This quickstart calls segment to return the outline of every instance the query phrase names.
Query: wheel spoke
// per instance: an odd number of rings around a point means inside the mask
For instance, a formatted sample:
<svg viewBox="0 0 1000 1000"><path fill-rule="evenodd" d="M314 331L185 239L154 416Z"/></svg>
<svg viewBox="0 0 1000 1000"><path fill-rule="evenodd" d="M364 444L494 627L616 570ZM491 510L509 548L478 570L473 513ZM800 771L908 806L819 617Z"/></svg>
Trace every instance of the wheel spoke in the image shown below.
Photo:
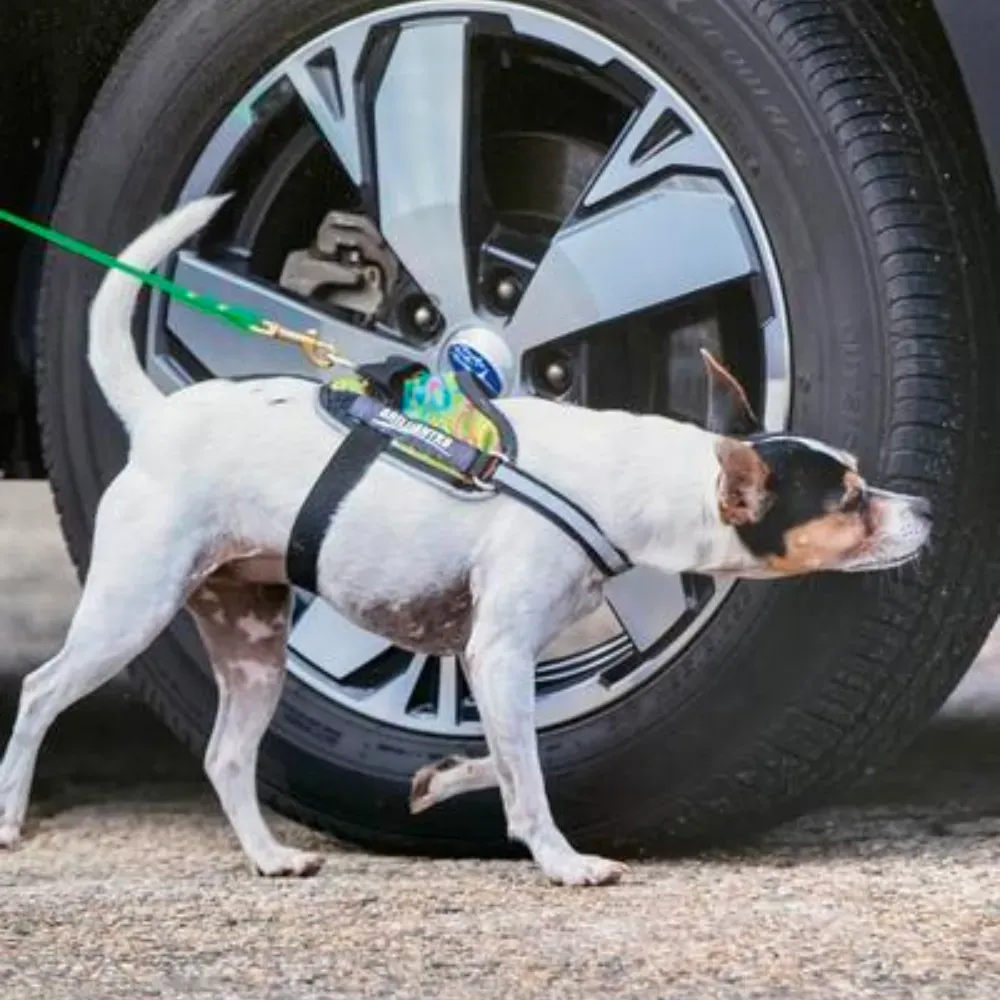
<svg viewBox="0 0 1000 1000"><path fill-rule="evenodd" d="M382 718L399 719L405 717L408 705L427 663L427 656L422 654L414 654L405 671L366 698L366 709Z"/></svg>
<svg viewBox="0 0 1000 1000"><path fill-rule="evenodd" d="M196 292L212 295L230 304L251 308L267 318L298 331L316 330L355 363L382 361L389 352L419 359L422 353L404 342L363 329L319 311L289 297L280 291L184 252L179 255L174 278L180 284ZM229 377L269 374L309 375L316 372L303 354L294 348L263 337L235 340L238 335L210 317L172 301L167 311L167 327L188 351L214 376Z"/></svg>
<svg viewBox="0 0 1000 1000"><path fill-rule="evenodd" d="M633 115L597 173L584 197L583 204L589 208L632 187L672 172L724 172L725 166L721 152L702 129L693 129L686 124L684 115L666 94L655 94L644 107Z"/></svg>
<svg viewBox="0 0 1000 1000"><path fill-rule="evenodd" d="M183 203L216 191L215 185L233 156L234 151L238 149L257 123L251 100L246 99L226 117L203 151L181 192L178 201Z"/></svg>
<svg viewBox="0 0 1000 1000"><path fill-rule="evenodd" d="M735 205L727 194L689 190L664 184L633 199L567 225L555 235L504 334L509 346L518 355L574 332L688 296L754 273L757 266L751 243Z"/></svg>
<svg viewBox="0 0 1000 1000"><path fill-rule="evenodd" d="M765 390L765 407L763 415L763 424L766 430L778 430L787 426L791 404L790 372L784 361L784 325L776 318L772 318L763 325L762 335L765 351L765 356L768 360L767 379Z"/></svg>
<svg viewBox="0 0 1000 1000"><path fill-rule="evenodd" d="M375 176L380 231L423 291L437 299L438 306L451 324L469 318L472 313L464 215L467 130L467 20L456 18L421 21L402 28L374 100Z"/></svg>
<svg viewBox="0 0 1000 1000"><path fill-rule="evenodd" d="M438 716L445 725L454 726L458 721L458 698L460 665L457 656L442 656L439 662Z"/></svg>
<svg viewBox="0 0 1000 1000"><path fill-rule="evenodd" d="M318 49L304 54L286 68L287 79L298 95L320 133L355 184L360 185L363 179L360 134L356 105L354 78L367 35L365 30L356 28L338 32L335 43L329 42Z"/></svg>
<svg viewBox="0 0 1000 1000"><path fill-rule="evenodd" d="M320 665L323 673L337 680L342 680L356 670L360 664L367 663L387 650L390 645L387 640L354 625L340 615L322 599L315 598L296 621L289 637L289 646L301 657L314 664Z"/></svg>
<svg viewBox="0 0 1000 1000"><path fill-rule="evenodd" d="M669 575L644 567L638 567L610 581L605 587L605 597L637 649L641 652L653 645L687 609L687 600L680 575Z"/></svg>

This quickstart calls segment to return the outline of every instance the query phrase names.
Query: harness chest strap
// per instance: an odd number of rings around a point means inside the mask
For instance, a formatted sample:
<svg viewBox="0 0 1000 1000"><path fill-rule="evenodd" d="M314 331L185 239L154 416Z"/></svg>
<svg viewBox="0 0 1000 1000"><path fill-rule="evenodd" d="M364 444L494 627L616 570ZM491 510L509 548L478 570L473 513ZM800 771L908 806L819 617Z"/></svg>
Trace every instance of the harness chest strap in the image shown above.
<svg viewBox="0 0 1000 1000"><path fill-rule="evenodd" d="M290 582L314 594L317 589L316 569L320 548L336 511L373 463L389 450L419 452L438 466L444 465L482 490L493 490L512 497L549 520L577 542L604 576L611 578L632 568L627 556L614 545L589 513L555 490L498 455L484 452L431 426L412 419L375 398L321 387L319 401L324 410L349 429L346 437L325 466L299 512L293 526L286 562Z"/></svg>

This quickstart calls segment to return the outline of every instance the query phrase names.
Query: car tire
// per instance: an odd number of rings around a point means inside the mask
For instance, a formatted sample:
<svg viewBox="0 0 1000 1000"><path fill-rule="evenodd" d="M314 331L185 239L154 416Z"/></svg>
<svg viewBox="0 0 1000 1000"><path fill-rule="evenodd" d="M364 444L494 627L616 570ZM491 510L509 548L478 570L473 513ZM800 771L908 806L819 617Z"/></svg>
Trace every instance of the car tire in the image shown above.
<svg viewBox="0 0 1000 1000"><path fill-rule="evenodd" d="M643 687L593 716L541 733L541 746L554 812L567 835L581 847L628 852L746 836L813 805L911 741L970 665L997 612L995 502L1000 451L1000 396L990 383L998 369L997 230L991 190L953 69L884 6L853 0L663 0L531 0L606 35L641 58L683 93L715 131L740 169L768 230L784 281L793 338L793 428L854 450L874 482L929 496L936 512L933 544L916 567L881 576L822 576L791 582L739 584L698 639ZM118 249L171 204L200 144L267 63L320 31L373 7L353 0L162 1L134 36L91 111L64 179L54 226L108 249ZM330 704L292 677L259 759L262 797L283 812L346 838L387 849L488 853L508 850L497 795L478 792L412 818L406 806L410 777L417 768L451 752L482 753L481 743L394 730ZM94 513L101 493L125 461L127 441L93 384L86 366L86 308L100 276L91 265L53 251L46 261L38 314L40 404L46 455L66 537L81 574L86 572ZM183 616L131 669L141 694L184 742L201 752L211 728L216 697L190 622Z"/></svg>

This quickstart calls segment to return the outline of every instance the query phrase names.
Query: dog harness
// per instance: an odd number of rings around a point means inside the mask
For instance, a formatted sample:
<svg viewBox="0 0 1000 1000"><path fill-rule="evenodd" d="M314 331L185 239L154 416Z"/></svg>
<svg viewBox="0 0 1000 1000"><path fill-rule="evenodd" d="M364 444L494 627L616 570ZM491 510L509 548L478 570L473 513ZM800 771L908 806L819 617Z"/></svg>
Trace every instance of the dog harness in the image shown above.
<svg viewBox="0 0 1000 1000"><path fill-rule="evenodd" d="M395 356L379 364L358 367L357 373L318 387L316 404L322 416L347 433L318 478L295 519L286 556L287 575L293 584L314 594L317 589L317 562L321 545L339 507L376 460L390 461L464 500L483 500L502 494L509 495L552 522L578 543L598 569L610 579L632 568L628 557L614 544L590 515L571 500L516 465L517 443L513 428L473 375L464 371L434 377L424 367Z"/></svg>

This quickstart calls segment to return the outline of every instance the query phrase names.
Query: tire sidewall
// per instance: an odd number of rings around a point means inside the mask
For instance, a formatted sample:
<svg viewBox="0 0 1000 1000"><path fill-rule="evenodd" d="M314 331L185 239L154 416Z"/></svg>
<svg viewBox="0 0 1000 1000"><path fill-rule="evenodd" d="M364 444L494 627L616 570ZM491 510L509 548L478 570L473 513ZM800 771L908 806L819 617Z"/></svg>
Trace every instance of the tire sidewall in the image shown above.
<svg viewBox="0 0 1000 1000"><path fill-rule="evenodd" d="M856 451L874 479L905 488L906 482L885 462L884 429L892 407L883 280L860 198L818 112L759 21L744 6L724 0L669 0L651 5L583 0L543 5L613 38L677 87L709 124L732 157L762 215L784 283L793 344L793 427ZM580 842L604 840L642 808L678 830L685 820L682 803L712 775L741 759L758 738L833 669L855 617L881 593L872 580L856 577L737 587L699 638L645 687L587 719L542 734L541 745L557 817ZM55 227L111 250L122 246L173 204L198 154L221 119L264 71L317 33L375 8L373 4L304 0L189 3L167 0L153 11L101 93L79 141L54 221ZM307 819L318 817L351 836L384 844L417 838L429 846L479 842L485 850L503 844L502 817L494 795L475 795L411 820L405 796L413 769L448 752L483 752L478 741L439 739L384 727L324 701L292 677L260 759L264 792ZM42 400L49 465L73 555L85 567L94 512L102 490L125 462L126 440L85 369L85 310L101 276L79 260L50 254L44 272L41 312ZM137 665L140 682L178 731L208 736L216 699L193 629L184 617ZM936 501L948 502L954 484L942 480Z"/></svg>

